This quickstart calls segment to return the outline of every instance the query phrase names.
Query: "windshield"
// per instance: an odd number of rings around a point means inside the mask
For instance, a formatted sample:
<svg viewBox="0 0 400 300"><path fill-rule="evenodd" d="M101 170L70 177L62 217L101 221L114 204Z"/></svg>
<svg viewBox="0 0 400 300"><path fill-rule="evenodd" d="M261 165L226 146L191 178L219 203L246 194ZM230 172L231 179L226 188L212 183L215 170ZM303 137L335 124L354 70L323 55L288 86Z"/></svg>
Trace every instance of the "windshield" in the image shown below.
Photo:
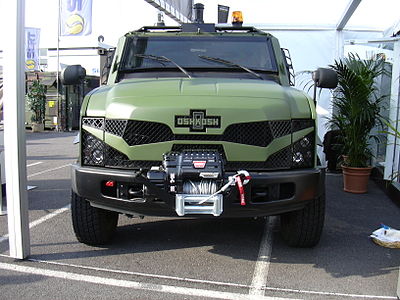
<svg viewBox="0 0 400 300"><path fill-rule="evenodd" d="M166 57L183 68L200 70L203 69L212 70L229 69L243 67L258 71L277 72L277 69L270 39L262 36L258 37L250 36L195 36L141 37L133 36L127 38L120 67L120 71L130 71L150 69L176 68L176 65L166 61L162 61L154 59L147 59L142 55L157 57ZM228 61L233 63L231 64L221 63L211 59L204 59L206 56Z"/></svg>

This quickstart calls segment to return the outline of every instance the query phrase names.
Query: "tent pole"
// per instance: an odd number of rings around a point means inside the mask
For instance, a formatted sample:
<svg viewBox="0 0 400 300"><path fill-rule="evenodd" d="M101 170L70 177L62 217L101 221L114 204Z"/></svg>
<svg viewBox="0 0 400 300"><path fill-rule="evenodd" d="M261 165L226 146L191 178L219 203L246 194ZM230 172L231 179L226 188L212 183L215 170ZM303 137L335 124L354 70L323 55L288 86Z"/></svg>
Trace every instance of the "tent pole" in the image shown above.
<svg viewBox="0 0 400 300"><path fill-rule="evenodd" d="M25 29L25 0L4 1L3 17L7 22L7 42L4 46L4 130L5 165L7 194L8 228L9 236L10 256L17 259L23 259L30 255L30 244L27 190L26 158L25 117L25 64L24 59Z"/></svg>

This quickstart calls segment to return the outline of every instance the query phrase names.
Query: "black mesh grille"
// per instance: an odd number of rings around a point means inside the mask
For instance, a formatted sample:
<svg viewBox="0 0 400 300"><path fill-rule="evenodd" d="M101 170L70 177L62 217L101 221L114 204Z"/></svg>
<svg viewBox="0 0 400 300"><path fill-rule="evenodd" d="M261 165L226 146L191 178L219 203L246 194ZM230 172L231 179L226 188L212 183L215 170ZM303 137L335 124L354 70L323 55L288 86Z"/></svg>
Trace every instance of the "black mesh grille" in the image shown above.
<svg viewBox="0 0 400 300"><path fill-rule="evenodd" d="M227 162L225 166L225 170L230 171L236 171L240 169L251 170L260 170L287 169L291 167L291 147L287 147L272 155L266 161L262 162L246 161L231 162Z"/></svg>
<svg viewBox="0 0 400 300"><path fill-rule="evenodd" d="M106 119L105 126L105 131L107 132L121 137L125 131L127 123L127 120L120 120Z"/></svg>
<svg viewBox="0 0 400 300"><path fill-rule="evenodd" d="M286 135L291 134L292 127L291 125L291 121L271 121L270 124L271 130L274 138L278 138Z"/></svg>
<svg viewBox="0 0 400 300"><path fill-rule="evenodd" d="M303 120L299 119L301 120L293 120L292 123L292 131L294 132L311 127L314 127L315 122L314 120L306 119L308 120Z"/></svg>
<svg viewBox="0 0 400 300"><path fill-rule="evenodd" d="M161 165L161 161L153 161L133 160L129 160L129 159L126 155L115 149L107 145L105 147L105 166L108 167L113 168L134 169L138 169L142 168L145 169L149 169L153 166L156 166Z"/></svg>
<svg viewBox="0 0 400 300"><path fill-rule="evenodd" d="M223 135L191 134L174 135L169 127L165 124L153 122L126 120L108 120L104 123L103 118L83 118L81 124L102 130L121 137L131 146L165 141L180 140L207 141L224 141L265 147L275 138L281 137L300 130L314 126L314 120L277 121L241 123L228 126ZM239 169L254 170L267 170L312 167L314 162L315 133L313 132L291 146L287 147L273 154L265 162L243 161L226 163L225 167L226 171L235 171ZM86 131L82 130L82 164L96 166L105 166L113 168L140 169L138 168L148 169L152 166L160 165L162 161L131 161L126 155L104 143ZM226 157L224 147L220 144L174 144L171 150L175 151L190 150L217 150L226 162ZM100 162L101 154L103 158Z"/></svg>
<svg viewBox="0 0 400 300"><path fill-rule="evenodd" d="M254 122L234 124L227 127L222 135L192 134L173 134L171 130L166 124L151 122L128 120L124 133L114 134L123 136L124 140L131 146L175 140L211 141L223 141L256 146L266 147L274 138L290 134L291 130L291 122L289 121ZM112 128L116 127L115 124Z"/></svg>
<svg viewBox="0 0 400 300"><path fill-rule="evenodd" d="M104 118L88 117L84 117L86 118L82 118L82 125L83 125L94 128L98 129L103 130L104 126Z"/></svg>
<svg viewBox="0 0 400 300"><path fill-rule="evenodd" d="M244 144L265 147L273 140L273 136L271 131L269 122L253 122L249 123L234 124L227 127L224 133L224 141L242 144Z"/></svg>
<svg viewBox="0 0 400 300"><path fill-rule="evenodd" d="M292 163L291 158L292 151L291 146L289 146L273 154L268 158L266 164L267 162L268 167L272 169L286 168L290 168Z"/></svg>
<svg viewBox="0 0 400 300"><path fill-rule="evenodd" d="M168 141L172 140L174 136L170 128L166 125L161 123L141 121L137 121L129 120L126 126L125 131L123 135L123 139L131 146L138 145L154 143Z"/></svg>

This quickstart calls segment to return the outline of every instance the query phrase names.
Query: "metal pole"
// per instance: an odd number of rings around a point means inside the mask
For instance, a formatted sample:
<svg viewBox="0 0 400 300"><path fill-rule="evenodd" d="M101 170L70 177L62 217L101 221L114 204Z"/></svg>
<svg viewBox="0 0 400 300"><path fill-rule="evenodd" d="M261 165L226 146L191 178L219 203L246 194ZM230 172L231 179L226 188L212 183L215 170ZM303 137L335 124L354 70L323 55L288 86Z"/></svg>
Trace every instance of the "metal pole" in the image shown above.
<svg viewBox="0 0 400 300"><path fill-rule="evenodd" d="M60 96L59 89L60 91L59 84L60 63L60 53L59 55L60 45L61 26L60 22L61 14L61 0L59 0L58 3L58 15L57 24L58 28L57 33L57 72L56 78L57 94L57 118L56 131L61 131L61 127L60 126L61 122L61 118L60 109L61 109Z"/></svg>
<svg viewBox="0 0 400 300"><path fill-rule="evenodd" d="M394 125L395 128L398 129L399 123L400 99L399 95L400 91L400 58L400 40L397 40L394 44L393 65L392 70L391 93L389 111L389 122ZM386 154L384 175L384 179L393 180L397 167L399 164L399 158L400 148L398 139L393 131L389 127L388 131L392 133L387 136L387 141Z"/></svg>
<svg viewBox="0 0 400 300"><path fill-rule="evenodd" d="M0 166L0 216L6 215L7 213L5 206L3 202L2 185L2 176L4 176L1 171L2 171L1 164ZM3 152L4 150L2 146L1 146L2 148L0 150L0 158L4 155ZM4 163L4 158L3 160L0 160L0 165L3 161Z"/></svg>
<svg viewBox="0 0 400 300"><path fill-rule="evenodd" d="M5 32L7 42L4 46L4 131L5 165L7 193L8 228L9 234L10 256L17 259L23 259L30 255L30 244L28 211L26 163L26 150L25 127L24 121L25 117L25 80L24 47L25 37L24 33L25 17L25 0L3 1L3 14L2 19L8 24Z"/></svg>
<svg viewBox="0 0 400 300"><path fill-rule="evenodd" d="M397 298L400 299L400 274L398 277L397 291L396 294L397 294ZM400 267L399 269L399 275L400 273Z"/></svg>

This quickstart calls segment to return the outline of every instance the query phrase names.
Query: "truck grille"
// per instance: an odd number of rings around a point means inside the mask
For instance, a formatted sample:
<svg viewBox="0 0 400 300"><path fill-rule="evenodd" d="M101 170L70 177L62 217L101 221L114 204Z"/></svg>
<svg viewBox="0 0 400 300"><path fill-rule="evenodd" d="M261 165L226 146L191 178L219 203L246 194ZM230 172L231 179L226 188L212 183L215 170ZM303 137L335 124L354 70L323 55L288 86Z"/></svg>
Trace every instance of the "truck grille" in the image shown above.
<svg viewBox="0 0 400 300"><path fill-rule="evenodd" d="M153 166L156 166L161 165L161 161L153 161L133 160L129 160L129 158L124 154L108 145L106 145L105 150L105 166L108 167L112 168L133 169L138 169L142 168L145 169L149 169Z"/></svg>
<svg viewBox="0 0 400 300"><path fill-rule="evenodd" d="M200 134L173 134L172 130L165 124L153 122L130 120L113 120L107 119L105 127L106 132L122 137L126 141L128 145L132 146L177 140L206 141L222 141L255 146L266 147L275 138L290 134L292 130L291 121L274 121L254 122L233 124L228 126L222 135Z"/></svg>
<svg viewBox="0 0 400 300"><path fill-rule="evenodd" d="M199 144L173 144L171 151L179 151L191 149L217 150L225 161L225 171L235 171L240 169L253 170L271 170L313 167L314 163L315 143L314 131L310 133L295 143L273 154L264 161L260 162L254 161L226 161L226 154L222 144L201 144L201 141L223 141L265 147L274 139L290 134L296 131L314 126L314 120L273 121L241 123L228 126L222 135L192 134L173 134L170 128L166 125L161 123L129 120L105 120L104 126L100 118L84 118L81 124L98 129L103 129L107 132L121 137L131 146L155 143L166 141L199 141ZM145 161L131 160L124 154L98 139L82 129L82 164L93 166L103 166L112 168L135 169L148 169L152 166L160 165L162 161Z"/></svg>

